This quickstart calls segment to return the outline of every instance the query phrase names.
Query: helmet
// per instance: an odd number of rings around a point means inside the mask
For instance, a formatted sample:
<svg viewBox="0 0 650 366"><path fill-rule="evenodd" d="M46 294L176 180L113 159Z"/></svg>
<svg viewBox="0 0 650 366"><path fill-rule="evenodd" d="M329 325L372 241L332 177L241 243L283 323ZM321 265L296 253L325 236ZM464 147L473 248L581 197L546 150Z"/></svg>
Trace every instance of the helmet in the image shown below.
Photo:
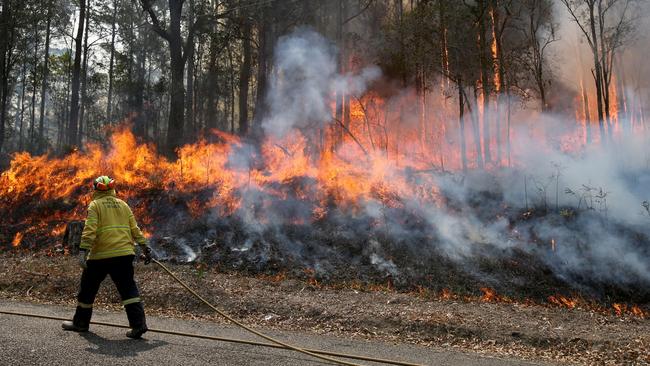
<svg viewBox="0 0 650 366"><path fill-rule="evenodd" d="M102 191L107 191L115 188L115 180L107 176L101 176L97 178L96 178L93 183L93 187L95 190Z"/></svg>

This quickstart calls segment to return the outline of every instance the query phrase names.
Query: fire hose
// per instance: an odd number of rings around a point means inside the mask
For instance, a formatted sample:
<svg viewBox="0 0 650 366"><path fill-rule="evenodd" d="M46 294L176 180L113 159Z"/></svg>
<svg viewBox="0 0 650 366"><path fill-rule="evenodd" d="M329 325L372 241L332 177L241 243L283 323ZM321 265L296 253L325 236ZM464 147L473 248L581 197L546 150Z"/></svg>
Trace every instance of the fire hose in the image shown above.
<svg viewBox="0 0 650 366"><path fill-rule="evenodd" d="M189 337L235 343L281 349L286 349L291 350L326 361L337 364L351 366L361 366L357 364L333 358L329 356L404 366L423 366L418 364L392 360L349 354L346 354L315 349L310 349L294 346L257 331L236 320L212 304L192 289L172 272L164 265L156 259L151 260L158 265L185 289L228 321L245 330L270 342L266 343L223 337L208 336L153 328L149 328L149 332ZM2 314L57 320L68 320L68 319L60 317L0 310ZM113 323L92 321L91 324L105 326L121 328L130 328L127 326Z"/></svg>
<svg viewBox="0 0 650 366"><path fill-rule="evenodd" d="M253 334L285 348L311 356L319 359L343 365L356 366L360 366L356 364L336 359L309 351L302 348L291 345L264 334L253 329L238 321L216 307L197 293L181 280L172 272L169 269L156 259L152 259L152 261L161 267L166 272L177 282L198 299L208 306L220 315L232 323L240 327Z"/></svg>

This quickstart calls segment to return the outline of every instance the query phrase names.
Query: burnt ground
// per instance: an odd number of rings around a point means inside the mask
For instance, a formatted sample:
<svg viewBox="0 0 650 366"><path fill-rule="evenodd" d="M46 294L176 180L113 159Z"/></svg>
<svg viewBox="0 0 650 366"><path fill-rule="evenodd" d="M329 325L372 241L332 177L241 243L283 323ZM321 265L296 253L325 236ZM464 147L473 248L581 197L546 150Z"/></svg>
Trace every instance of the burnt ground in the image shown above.
<svg viewBox="0 0 650 366"><path fill-rule="evenodd" d="M390 283L401 291L411 291L422 287L437 293L446 288L464 296L477 293L484 287L494 288L499 294L520 300L532 299L540 303L555 295L587 297L609 306L614 303L650 304L650 273L645 263L650 263L650 233L645 225L631 225L613 219L595 209L576 209L564 206L552 210L541 207L526 209L508 206L499 190L468 188L471 193L459 200L454 193L443 193L445 209L434 210L427 204L400 201L399 197L382 197L376 201L390 203L380 207L381 216L367 214L362 208L373 204L359 201L358 207L338 207L332 201L322 217L313 217L313 212L323 205L319 200L305 200L295 192L312 192L315 182L296 179L282 187L288 198L270 197L244 205L231 214L223 214L220 207L206 207L214 193L212 187L196 191L181 192L175 189L154 188L133 190L123 194L145 230L153 235L149 241L157 256L166 260L189 261L251 275L287 273L292 277L307 279L311 277L325 283L360 281L364 283ZM27 254L59 250L63 229L68 221L84 219L85 210L78 198L88 193L81 186L67 199L42 199L35 195L0 194L0 214L5 220L0 227L0 252ZM20 233L22 239L15 249L12 244ZM441 217L424 219L431 214Z"/></svg>
<svg viewBox="0 0 650 366"><path fill-rule="evenodd" d="M492 288L499 294L522 301L544 302L551 296L584 297L608 306L618 303L650 304L650 232L650 210L643 211L641 203L629 211L641 211L644 222L629 222L594 203L581 202L597 200L593 188L584 186L577 207L553 205L532 195L523 207L507 196L502 183L521 178L514 172L507 173L473 172L469 176L441 175L432 180L405 169L409 183L432 195L440 187L434 203L427 194L423 200L404 197L381 185L374 187L371 196L350 202L339 199L337 190L323 192L317 180L304 176L273 183L261 188L244 186L228 195L216 195L218 184L182 190L172 181L149 187L122 187L118 195L129 203L144 230L150 234L149 243L159 258L193 263L254 276L264 274L277 275L285 272L288 277L330 284L349 282L390 284L400 291L412 291L422 288L435 293L447 289L464 297L479 293L482 288ZM0 252L23 254L61 251L61 238L67 222L84 219L85 209L82 198L89 194L89 185L79 186L66 198L44 198L31 177L31 167L27 165L14 172L26 190L16 193L9 184L0 185ZM59 180L72 173L63 164L54 174ZM0 182L4 182L10 175L2 175Z"/></svg>
<svg viewBox="0 0 650 366"><path fill-rule="evenodd" d="M348 282L326 285L313 278L295 276L283 272L273 275L247 275L216 266L195 265L171 265L171 269L208 299L247 324L287 330L307 330L318 333L358 338L369 338L446 347L460 350L546 361L562 364L597 365L613 364L650 365L650 320L626 313L620 316L583 302L573 309L559 308L527 301L508 302L507 297L495 301L482 301L480 292L474 296L441 296L439 292L423 291L398 292L389 284L377 285ZM0 256L0 296L11 299L69 305L72 312L80 272L73 257L51 257L35 254L16 254L6 253ZM149 313L162 316L197 319L220 323L224 321L192 297L154 265L147 266L139 265L136 271ZM106 281L97 300L97 308L119 309L119 298L110 281Z"/></svg>

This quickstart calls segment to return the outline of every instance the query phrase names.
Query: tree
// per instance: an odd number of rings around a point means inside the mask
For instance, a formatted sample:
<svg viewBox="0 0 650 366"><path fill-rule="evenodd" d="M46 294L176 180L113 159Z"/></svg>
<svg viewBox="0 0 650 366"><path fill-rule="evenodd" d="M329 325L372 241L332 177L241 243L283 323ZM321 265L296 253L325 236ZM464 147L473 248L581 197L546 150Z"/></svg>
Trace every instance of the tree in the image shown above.
<svg viewBox="0 0 650 366"><path fill-rule="evenodd" d="M86 16L86 0L80 0L79 5L79 21L77 33L75 40L75 51L74 62L72 72L70 115L67 137L67 143L71 146L77 145L80 143L78 131L79 113L80 105L79 105L81 74L81 69L82 51L84 28Z"/></svg>
<svg viewBox="0 0 650 366"><path fill-rule="evenodd" d="M143 8L148 13L152 29L167 42L169 49L171 79L170 84L170 107L167 137L167 150L169 154L174 154L175 150L183 143L184 123L184 111L185 97L184 72L187 59L191 52L190 48L194 48L194 39L196 31L212 18L201 16L189 27L185 41L181 32L181 25L184 0L168 0L169 23L168 27L160 21L155 11L151 0L140 0Z"/></svg>
<svg viewBox="0 0 650 366"><path fill-rule="evenodd" d="M113 111L112 109L113 105L113 95L114 77L115 55L115 45L117 32L116 29L117 20L118 4L118 0L113 0L111 16L110 20L111 24L111 39L109 49L109 59L108 82L107 100L106 111L106 123L112 123Z"/></svg>
<svg viewBox="0 0 650 366"><path fill-rule="evenodd" d="M240 68L239 91L239 133L245 136L248 132L249 125L248 120L248 98L249 84L251 73L251 59L252 55L251 44L251 25L249 19L243 19L242 34L243 61Z"/></svg>
<svg viewBox="0 0 650 366"><path fill-rule="evenodd" d="M195 61L195 45L193 44L188 45L186 59L187 57L187 68L186 72L187 88L187 93L185 103L186 121L189 125L188 131L192 134L196 132L196 128L194 118L194 83ZM192 27L195 20L195 4L194 0L190 0L188 10L189 14L187 24L188 28Z"/></svg>
<svg viewBox="0 0 650 366"><path fill-rule="evenodd" d="M547 70L547 49L550 44L558 40L557 35L557 25L554 19L553 2L549 0L524 0L522 3L523 17L520 29L526 44L525 53L523 64L534 79L539 98L542 111L546 111L548 108L546 89L550 79L550 74Z"/></svg>
<svg viewBox="0 0 650 366"><path fill-rule="evenodd" d="M83 58L81 74L81 96L80 101L78 139L80 145L83 140L85 116L88 96L88 65L89 53L91 45L88 44L90 23L93 20L91 16L91 0L87 0L87 9L88 15L86 20L85 31L83 46Z"/></svg>
<svg viewBox="0 0 650 366"><path fill-rule="evenodd" d="M46 17L46 29L45 48L43 60L43 73L41 83L41 92L39 124L38 133L38 146L37 153L41 155L44 151L45 145L44 127L46 95L48 86L49 68L50 49L52 17L53 13L52 9L53 5L53 0L47 0L46 3L47 10Z"/></svg>
<svg viewBox="0 0 650 366"><path fill-rule="evenodd" d="M465 150L464 138L465 140L464 109L466 107L471 117L472 137L475 148L475 157L476 167L482 169L484 165L481 142L481 134L478 119L477 89L474 81L480 80L482 71L485 66L481 60L482 51L475 32L470 32L466 30L475 28L479 9L466 6L462 7L453 2L447 1L445 14L449 17L446 22L448 29L447 45L449 57L448 78L455 83L462 97L463 104L459 102L459 110L461 148ZM467 96L466 87L471 84L474 94L473 99L474 108L472 108L472 100ZM468 164L463 162L464 167Z"/></svg>
<svg viewBox="0 0 650 366"><path fill-rule="evenodd" d="M625 45L634 27L634 19L631 8L635 0L561 0L571 17L578 27L588 44L593 57L594 68L593 73L596 91L597 109L601 140L605 142L612 137L612 127L610 117L610 94L609 89L611 82L615 56L619 50Z"/></svg>
<svg viewBox="0 0 650 366"><path fill-rule="evenodd" d="M2 7L0 15L0 151L1 153L5 138L5 127L7 116L7 108L9 96L9 85L14 44L13 19L12 13L14 5L13 0L2 0Z"/></svg>

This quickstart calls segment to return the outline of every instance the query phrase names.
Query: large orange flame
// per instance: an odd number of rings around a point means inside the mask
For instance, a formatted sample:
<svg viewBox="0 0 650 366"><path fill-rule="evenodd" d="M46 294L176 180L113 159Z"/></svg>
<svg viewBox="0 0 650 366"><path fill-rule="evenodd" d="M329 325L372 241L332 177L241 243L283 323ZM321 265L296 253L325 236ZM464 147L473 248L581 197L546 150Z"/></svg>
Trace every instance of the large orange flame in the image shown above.
<svg viewBox="0 0 650 366"><path fill-rule="evenodd" d="M410 184L397 166L380 150L371 150L364 155L355 144L343 144L338 151L324 151L318 156L309 153L307 140L298 130L282 139L269 138L261 146L261 162L249 161L239 165L233 160L250 158L235 151L245 145L235 136L214 132L221 142L211 143L204 140L184 146L178 150L178 159L171 161L158 154L152 144L138 144L133 134L126 127L112 133L108 150L96 144L88 144L84 151L76 151L62 158L51 158L23 153L16 154L9 167L1 176L0 197L10 205L25 197L37 197L42 200L65 200L82 196L81 202L73 203L76 209L56 214L63 220L82 217L90 196L78 194L90 191L90 182L98 175L107 174L116 178L120 195L129 199L136 193L152 189L175 190L189 192L208 189L214 192L209 199L192 199L187 204L190 215L197 216L212 208L219 208L221 215L229 215L242 205L242 192L254 187L273 197L284 198L288 192L281 187L298 178L310 178L318 183L316 192L303 192L298 189L293 193L297 198L315 202L314 219L323 216L327 209L327 202L333 200L340 207L356 210L359 203L370 199L377 200L387 206L400 206L400 198L415 198L433 203L437 203L438 191L433 178L421 185ZM145 208L136 208L145 226L150 222ZM364 113L355 105L352 109L355 119ZM402 161L405 166L415 168L414 162ZM51 231L60 233L61 225Z"/></svg>

